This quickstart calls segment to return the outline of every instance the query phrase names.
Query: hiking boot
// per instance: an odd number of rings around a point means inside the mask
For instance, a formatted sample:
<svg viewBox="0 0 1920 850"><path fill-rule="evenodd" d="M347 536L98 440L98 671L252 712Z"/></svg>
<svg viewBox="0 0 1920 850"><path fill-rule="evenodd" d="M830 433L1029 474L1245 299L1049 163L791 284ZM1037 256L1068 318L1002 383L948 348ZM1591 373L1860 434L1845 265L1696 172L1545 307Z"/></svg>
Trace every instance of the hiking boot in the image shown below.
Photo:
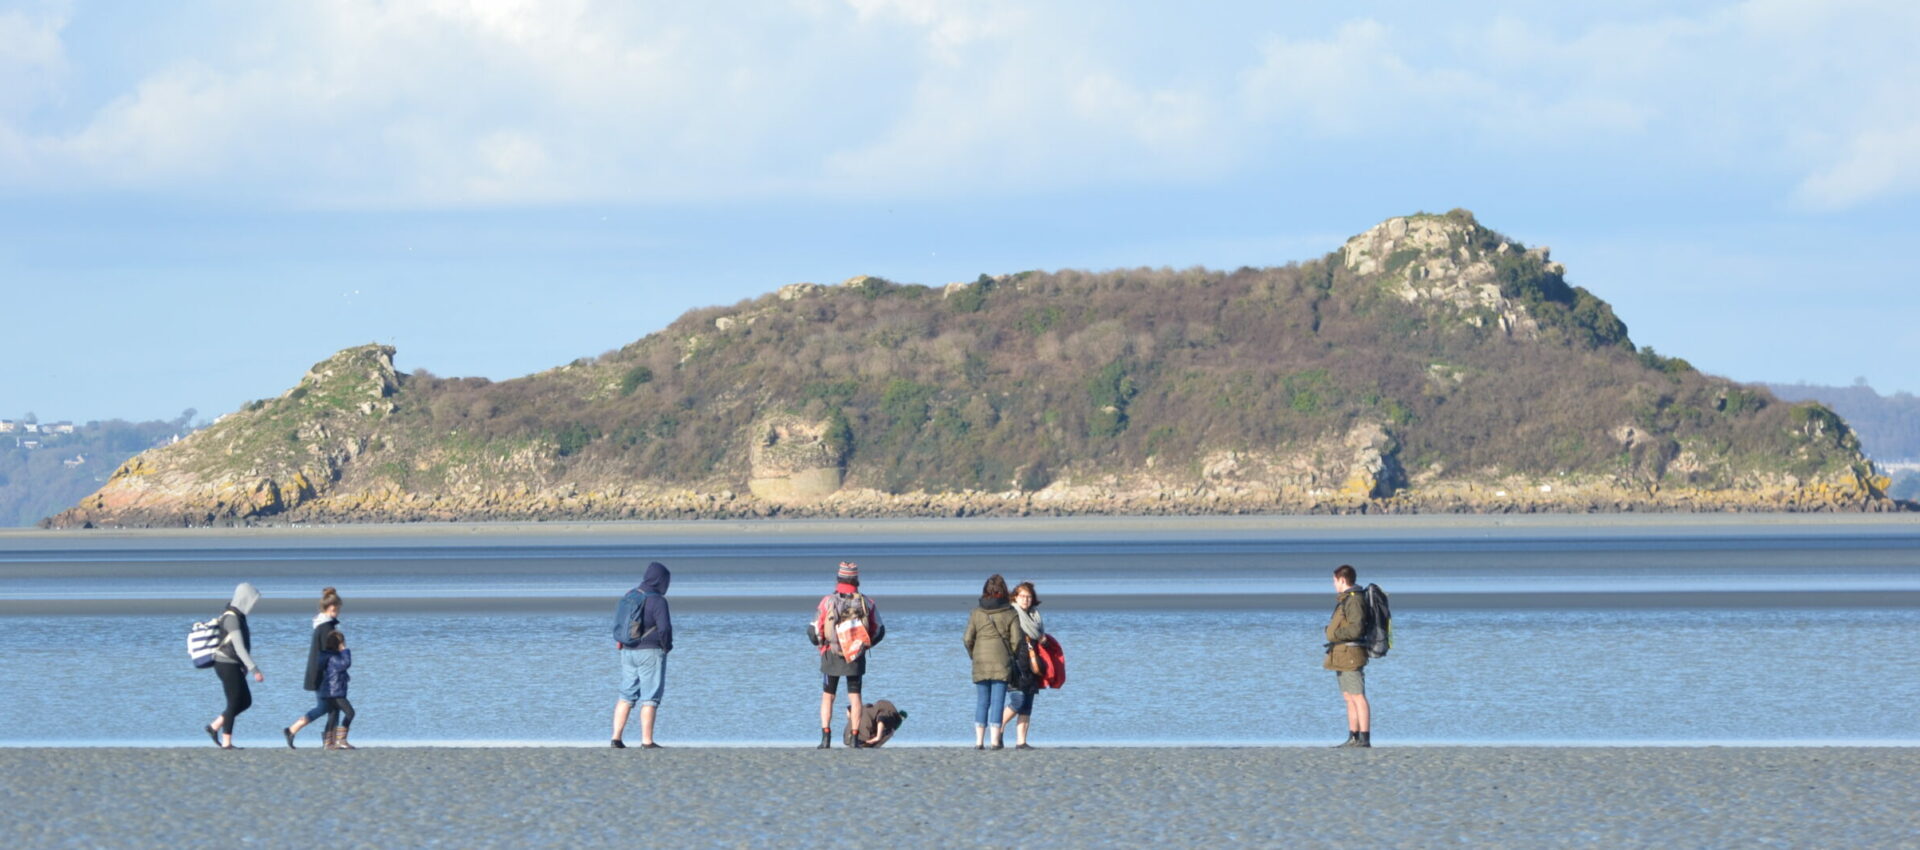
<svg viewBox="0 0 1920 850"><path fill-rule="evenodd" d="M820 742L816 749L831 749L831 729L823 729Z"/></svg>
<svg viewBox="0 0 1920 850"><path fill-rule="evenodd" d="M295 744L295 731L290 727L285 727L282 731L289 749L296 749Z"/></svg>
<svg viewBox="0 0 1920 850"><path fill-rule="evenodd" d="M626 748L626 746L622 740L617 738L615 738L610 741L611 748Z"/></svg>

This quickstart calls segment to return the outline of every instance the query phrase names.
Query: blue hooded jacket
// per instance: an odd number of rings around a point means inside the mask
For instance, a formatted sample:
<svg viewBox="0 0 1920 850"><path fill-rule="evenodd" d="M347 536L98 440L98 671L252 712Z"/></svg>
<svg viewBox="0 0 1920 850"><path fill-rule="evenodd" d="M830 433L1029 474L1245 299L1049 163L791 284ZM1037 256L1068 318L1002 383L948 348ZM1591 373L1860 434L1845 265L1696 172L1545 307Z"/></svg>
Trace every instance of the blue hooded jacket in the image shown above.
<svg viewBox="0 0 1920 850"><path fill-rule="evenodd" d="M320 654L324 660L324 668L317 691L317 698L347 698L350 680L351 650L346 647L336 651L325 651Z"/></svg>
<svg viewBox="0 0 1920 850"><path fill-rule="evenodd" d="M616 642L626 649L653 648L671 651L673 647L672 626L669 605L664 597L670 583L671 575L668 569L660 562L651 562L647 568L639 586L625 594L616 609L613 631ZM634 619L637 610L643 633L651 628L652 632L636 642L629 642L627 624Z"/></svg>

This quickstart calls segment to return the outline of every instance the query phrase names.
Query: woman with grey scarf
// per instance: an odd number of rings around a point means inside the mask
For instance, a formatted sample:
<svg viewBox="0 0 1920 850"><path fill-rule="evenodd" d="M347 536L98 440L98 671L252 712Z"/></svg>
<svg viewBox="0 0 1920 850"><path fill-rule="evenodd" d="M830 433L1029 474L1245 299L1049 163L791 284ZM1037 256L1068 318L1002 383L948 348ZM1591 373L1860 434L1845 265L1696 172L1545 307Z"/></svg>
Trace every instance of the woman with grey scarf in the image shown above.
<svg viewBox="0 0 1920 850"><path fill-rule="evenodd" d="M1024 668L1026 673L1021 682L1024 686L1008 694L1007 705L1003 715L1003 726L1017 717L1016 735L1017 741L1015 749L1033 749L1027 742L1033 704L1039 685L1037 671L1039 667L1034 648L1046 634L1041 615L1037 609L1040 604L1033 582L1021 582L1014 590L1012 602L1023 637L1016 665Z"/></svg>

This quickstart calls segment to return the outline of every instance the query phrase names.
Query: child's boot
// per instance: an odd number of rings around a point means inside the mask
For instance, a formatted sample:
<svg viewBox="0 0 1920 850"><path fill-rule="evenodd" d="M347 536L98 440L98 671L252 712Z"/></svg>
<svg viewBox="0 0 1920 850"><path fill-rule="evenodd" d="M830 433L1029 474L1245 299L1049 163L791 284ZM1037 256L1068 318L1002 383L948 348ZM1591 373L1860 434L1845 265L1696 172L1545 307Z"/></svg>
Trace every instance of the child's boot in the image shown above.
<svg viewBox="0 0 1920 850"><path fill-rule="evenodd" d="M351 745L348 740L349 734L349 727L342 727L338 730L335 745L335 749L346 750L353 750L358 748Z"/></svg>

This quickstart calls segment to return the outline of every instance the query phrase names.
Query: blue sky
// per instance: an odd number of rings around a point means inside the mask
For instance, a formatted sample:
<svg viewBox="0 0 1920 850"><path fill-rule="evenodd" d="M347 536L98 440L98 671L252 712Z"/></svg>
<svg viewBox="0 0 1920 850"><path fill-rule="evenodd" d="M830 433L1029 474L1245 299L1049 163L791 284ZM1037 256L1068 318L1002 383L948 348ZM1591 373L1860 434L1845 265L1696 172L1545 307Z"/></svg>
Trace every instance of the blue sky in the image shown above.
<svg viewBox="0 0 1920 850"><path fill-rule="evenodd" d="M1637 341L1738 380L1805 380L1920 392L1920 233L1920 3L1870 1L1142 4L903 0L720 2L55 2L0 0L0 341L0 416L168 418L191 406L207 418L288 388L310 364L343 347L375 340L398 345L401 368L506 379L621 346L699 306L730 303L791 283L872 274L929 285L1022 269L1274 265L1317 256L1390 215L1464 207L1517 240L1551 246L1572 280L1613 303Z"/></svg>

